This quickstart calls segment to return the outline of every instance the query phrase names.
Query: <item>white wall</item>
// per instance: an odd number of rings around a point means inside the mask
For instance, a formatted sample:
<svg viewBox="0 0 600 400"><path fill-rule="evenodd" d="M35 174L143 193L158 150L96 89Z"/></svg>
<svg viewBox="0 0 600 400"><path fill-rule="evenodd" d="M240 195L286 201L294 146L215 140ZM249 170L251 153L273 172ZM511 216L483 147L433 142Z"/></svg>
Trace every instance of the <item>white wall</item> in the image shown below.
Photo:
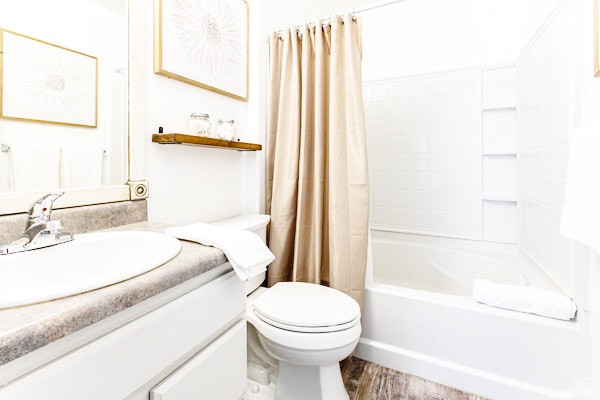
<svg viewBox="0 0 600 400"><path fill-rule="evenodd" d="M266 24L265 29L266 32L306 21L309 21L322 16L322 9L318 8L319 2L314 0L298 1L289 0L287 1L265 0L264 6L265 20Z"/></svg>
<svg viewBox="0 0 600 400"><path fill-rule="evenodd" d="M521 197L520 216L520 244L567 292L570 284L569 253L569 241L559 235L560 216L564 200L565 181L567 169L569 135L572 127L569 119L577 105L569 101L570 74L569 55L570 48L569 34L570 8L564 5L534 40L517 62L518 123L519 191Z"/></svg>
<svg viewBox="0 0 600 400"><path fill-rule="evenodd" d="M226 117L234 119L237 125L238 137L243 141L265 144L266 122L266 97L268 62L268 31L296 22L317 17L313 5L296 2L283 3L275 0L249 0L250 31L249 46L249 102L242 102L154 74L153 69L153 8L146 4L146 54L148 90L147 97L147 177L150 185L149 220L177 224L199 221L209 222L233 216L245 212L264 212L264 163L266 151L242 153L233 151L184 146L160 145L150 142L150 137L161 125L166 132L186 132L190 112L209 112L212 121Z"/></svg>
<svg viewBox="0 0 600 400"><path fill-rule="evenodd" d="M403 2L362 13L363 19L363 77L365 81L482 65L514 60L536 30L559 0L417 0L407 0Z"/></svg>
<svg viewBox="0 0 600 400"><path fill-rule="evenodd" d="M118 87L119 82L123 82L123 75L115 72L116 68L127 67L127 25L126 18L88 1L66 0L58 0L51 2L40 0L21 2L6 0L0 0L0 27L47 42L91 55L98 58L98 128L90 128L53 124L0 119L0 143L12 144L16 150L18 145L41 146L57 150L61 144L72 146L92 147L105 149L110 159L105 160L112 165L106 168L105 184L123 184L126 179L124 171L126 166L125 147L125 126L122 109L126 100L116 96L115 87L122 94ZM115 136L114 125L120 125L121 130ZM4 161L5 154L0 153L0 163ZM3 189L0 176L0 191ZM0 168L6 168L5 164L0 164Z"/></svg>
<svg viewBox="0 0 600 400"><path fill-rule="evenodd" d="M248 104L216 93L157 75L153 71L154 44L153 40L154 24L152 2L147 2L145 9L147 25L146 38L147 124L146 128L147 170L150 192L148 203L149 220L175 224L181 224L202 221L208 222L233 216L245 211L244 180L245 182L244 154L236 151L180 145L161 145L151 142L151 133L157 133L159 127L163 127L165 133L187 133L189 116L192 112L208 113L214 125L219 118L234 119L238 129L238 138L243 141L256 141L256 132L250 133L247 114ZM254 93L249 93L250 102Z"/></svg>

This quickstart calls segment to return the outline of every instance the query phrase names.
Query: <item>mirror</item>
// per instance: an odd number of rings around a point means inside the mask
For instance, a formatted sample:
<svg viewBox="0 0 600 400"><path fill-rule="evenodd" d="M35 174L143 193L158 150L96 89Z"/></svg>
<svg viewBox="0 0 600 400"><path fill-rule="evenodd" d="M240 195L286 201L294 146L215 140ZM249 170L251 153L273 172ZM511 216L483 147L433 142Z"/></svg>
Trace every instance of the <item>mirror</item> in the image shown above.
<svg viewBox="0 0 600 400"><path fill-rule="evenodd" d="M1 56L0 63L0 194L124 185L128 178L128 34L127 0L32 0L26 1L0 0Z"/></svg>

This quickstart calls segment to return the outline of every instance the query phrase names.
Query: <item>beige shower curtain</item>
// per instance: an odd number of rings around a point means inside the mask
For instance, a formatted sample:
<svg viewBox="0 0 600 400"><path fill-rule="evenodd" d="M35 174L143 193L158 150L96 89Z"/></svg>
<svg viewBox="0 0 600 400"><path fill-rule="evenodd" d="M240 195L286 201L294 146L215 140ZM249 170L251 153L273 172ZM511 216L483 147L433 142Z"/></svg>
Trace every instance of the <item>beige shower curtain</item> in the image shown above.
<svg viewBox="0 0 600 400"><path fill-rule="evenodd" d="M313 26L304 26L299 32L294 28L270 35L270 68L267 152L266 207L271 216L268 245L276 256L276 260L269 268L268 282L270 286L279 281L299 281L323 284L340 290L352 296L362 305L363 300L368 228L368 179L366 142L362 98L361 57L361 23L349 15L333 17L330 24L324 25L319 21Z"/></svg>

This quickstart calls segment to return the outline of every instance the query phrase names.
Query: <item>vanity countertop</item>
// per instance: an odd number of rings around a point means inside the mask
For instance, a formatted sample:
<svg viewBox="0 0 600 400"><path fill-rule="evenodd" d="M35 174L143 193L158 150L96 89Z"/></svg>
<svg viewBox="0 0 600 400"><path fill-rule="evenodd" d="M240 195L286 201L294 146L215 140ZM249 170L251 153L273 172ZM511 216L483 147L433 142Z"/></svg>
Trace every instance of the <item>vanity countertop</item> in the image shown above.
<svg viewBox="0 0 600 400"><path fill-rule="evenodd" d="M81 294L43 303L0 310L0 366L5 364L103 320L176 286L197 277L226 263L227 259L221 250L181 240L182 247L180 253L170 261L148 272L120 283ZM169 225L147 222L141 222L107 230L112 231L135 230L161 232Z"/></svg>

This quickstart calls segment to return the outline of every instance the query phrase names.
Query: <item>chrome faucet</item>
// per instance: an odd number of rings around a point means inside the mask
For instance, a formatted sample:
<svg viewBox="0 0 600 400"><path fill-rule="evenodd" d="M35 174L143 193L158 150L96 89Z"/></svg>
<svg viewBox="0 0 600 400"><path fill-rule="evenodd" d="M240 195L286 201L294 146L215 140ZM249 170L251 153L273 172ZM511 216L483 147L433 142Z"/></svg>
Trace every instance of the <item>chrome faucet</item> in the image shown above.
<svg viewBox="0 0 600 400"><path fill-rule="evenodd" d="M66 232L62 232L62 223L57 220L50 220L52 210L52 206L55 200L64 194L64 192L52 192L39 199L31 205L27 213L27 219L25 228L25 232L12 242L6 244L0 245L0 255L3 255L37 249L67 242L73 240L73 235Z"/></svg>

